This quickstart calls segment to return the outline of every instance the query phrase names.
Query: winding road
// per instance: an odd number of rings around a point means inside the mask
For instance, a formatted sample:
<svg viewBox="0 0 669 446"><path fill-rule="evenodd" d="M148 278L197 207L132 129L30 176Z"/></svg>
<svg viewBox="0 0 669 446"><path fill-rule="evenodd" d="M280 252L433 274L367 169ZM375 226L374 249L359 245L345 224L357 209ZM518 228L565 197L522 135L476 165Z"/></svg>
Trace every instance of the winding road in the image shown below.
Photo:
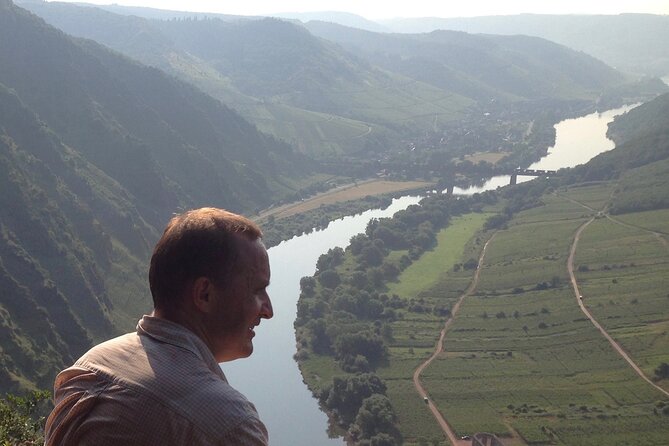
<svg viewBox="0 0 669 446"><path fill-rule="evenodd" d="M496 233L494 233L483 247L473 279L469 286L459 298L452 310L451 315L445 323L442 329L433 354L414 371L413 382L416 389L421 398L426 398L427 406L452 445L457 446L471 445L471 441L458 438L455 432L430 398L421 381L420 377L422 373L438 356L442 352L446 334L459 310L464 299L473 293L477 286L485 255L489 244L493 239ZM567 263L567 268L577 303L583 313L600 332L616 351L630 366L638 376L666 396L669 397L669 392L656 384L651 379L647 377L641 369L593 316L584 304L574 272L574 260L581 233L597 218L593 216L578 228L573 238ZM615 223L643 230L657 236L660 242L667 248L666 235L658 232L634 226L620 221L610 216L604 211L598 211L573 199L557 194L563 198L578 204L593 212L597 212Z"/></svg>
<svg viewBox="0 0 669 446"><path fill-rule="evenodd" d="M574 237L567 264L567 267L577 302L581 310L584 314L609 342L617 353L628 363L637 374L641 378L669 398L669 392L656 384L652 380L646 376L640 368L630 357L625 351L596 320L585 306L578 285L574 272L574 259L578 243L582 232L596 219L593 217L579 227Z"/></svg>
<svg viewBox="0 0 669 446"><path fill-rule="evenodd" d="M451 311L451 315L445 323L441 331L439 339L435 347L433 354L414 371L413 378L413 382L416 389L421 398L427 398L427 405L446 436L453 446L458 446L471 445L471 440L462 440L457 437L455 432L433 402L429 397L420 379L421 374L438 355L442 352L445 336L457 313L464 299L473 293L478 284L479 277L485 255L489 244L493 239L496 233L495 232L485 244L479 257L477 267L473 279L469 286L459 298Z"/></svg>

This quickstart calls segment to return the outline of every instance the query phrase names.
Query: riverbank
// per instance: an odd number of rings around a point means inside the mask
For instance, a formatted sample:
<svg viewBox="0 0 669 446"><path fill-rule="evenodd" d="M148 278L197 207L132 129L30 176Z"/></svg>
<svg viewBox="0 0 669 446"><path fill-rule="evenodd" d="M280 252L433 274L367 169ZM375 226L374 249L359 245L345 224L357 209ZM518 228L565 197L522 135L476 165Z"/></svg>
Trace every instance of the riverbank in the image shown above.
<svg viewBox="0 0 669 446"><path fill-rule="evenodd" d="M300 235L325 228L330 222L347 216L359 214L371 209L385 209L392 203L392 199L413 192L417 194L424 194L426 187L431 187L431 183L421 182L394 182L383 180L374 180L357 185L353 184L324 193L301 202L291 204L265 213L265 218L260 220L264 235L263 239L267 247L275 246L284 241Z"/></svg>
<svg viewBox="0 0 669 446"><path fill-rule="evenodd" d="M287 204L262 211L256 218L260 220L264 220L272 216L276 219L286 218L301 213L316 209L324 205L360 199L369 196L375 196L422 190L435 184L431 182L417 181L392 181L381 179L369 179L340 186L335 188L315 195L304 200Z"/></svg>
<svg viewBox="0 0 669 446"><path fill-rule="evenodd" d="M423 216L433 210L422 208L400 218L401 222L379 225L367 231L373 245L392 249L379 264L371 257L353 262L348 251L343 260L333 262L337 257L330 253L321 264L320 273L330 270L322 279L315 275L317 289L327 297L321 305L304 295L300 298L301 318L298 312L298 345L305 347L297 356L305 379L318 395L335 379L350 379L356 371L372 370L386 382L385 395L392 403L405 444L420 444L430 440L440 442L443 437L436 424L426 417L426 406L410 384L412 368L407 365L429 356L441 324L429 321L443 319L451 310L452 302L470 283L476 256L471 252L486 239L482 234L472 237L468 248L453 250L463 259L455 266L445 257L428 262L443 266L438 282L430 287L427 278L415 280L417 274L406 274L413 282L405 284L411 291L403 293L388 277L369 288L377 269L382 276L392 272L392 266L406 268L405 256L418 264L430 255L419 256L411 255L411 250L393 250L392 246L398 239L392 231L408 224L401 234L415 234L424 223ZM533 291L541 292L541 306L534 314L538 325L519 330L526 335L529 329L539 328L537 335L541 340L541 330L551 331L551 309L545 304L566 282L551 266L564 263L560 256L553 253L564 241L568 246L575 227L568 226L583 216L582 210L573 214L562 205L554 211L561 217L554 226L547 222L553 215L541 216L548 198L540 197L551 182L537 182L497 194L501 204L490 207L495 200L490 196L473 208L499 213L504 202L514 209L506 217L524 209L533 218L540 236L507 239L502 236L505 261L519 249L522 256L518 262L501 261L499 272L492 277L482 274L485 292L471 297L480 311L474 316L470 315L465 330L455 336L475 353L470 357L459 353L455 356L457 371L453 381L467 391L458 393L457 400L443 398L444 393L455 394L452 383L443 380L444 371L435 372L435 365L425 370L426 389L433 403L461 436L481 431L490 431L502 434L515 444L526 444L522 437L531 437L538 430L546 434L548 427L535 425L544 419L530 411L546 412L543 406L523 402L516 405L519 409L508 416L499 415L509 408L491 408L486 393L495 391L479 381L476 389L459 381L461 372L496 377L494 361L505 359L514 367L524 357L522 345L517 343L507 349L481 350L467 340L472 337L479 338L477 331L488 334L479 340L485 344L503 335L485 328L532 317L521 312L520 294ZM377 360L382 348L349 352L341 348L342 341L332 338L357 334L373 347L381 337L387 346L387 355L383 361ZM491 306L491 298L498 296L509 297L517 307L510 311L498 311L499 300ZM605 139L606 127L597 122L597 137ZM443 364L451 356L442 353L434 362ZM384 309L374 318L373 308L380 302ZM600 151L610 150L610 141L602 141ZM362 239L356 240L363 250L372 248ZM342 328L329 327L336 315ZM474 369L467 368L467 359L478 362ZM504 284L486 289L492 279ZM619 404L621 413L630 410L631 406ZM530 415L514 424L512 418L522 418L526 412ZM538 399L544 390L539 386L535 389ZM448 246L438 243L436 250L445 250ZM593 429L592 434L599 435L606 430ZM480 390L478 398L472 399L471 393ZM558 328L567 319L554 322ZM485 363L493 367L489 375ZM534 255L545 250L552 253ZM422 273L429 270L416 267ZM347 320L343 312L351 313ZM371 320L373 327L364 325ZM350 432L357 432L354 424ZM604 119L613 119L604 113ZM337 407L327 407L336 412Z"/></svg>

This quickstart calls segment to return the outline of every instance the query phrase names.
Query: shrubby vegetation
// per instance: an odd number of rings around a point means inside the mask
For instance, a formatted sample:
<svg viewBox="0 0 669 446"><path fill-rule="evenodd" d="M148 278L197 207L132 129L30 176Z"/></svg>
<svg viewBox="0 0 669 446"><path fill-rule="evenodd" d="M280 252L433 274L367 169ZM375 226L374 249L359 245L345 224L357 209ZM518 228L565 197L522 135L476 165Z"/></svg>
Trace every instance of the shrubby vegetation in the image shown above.
<svg viewBox="0 0 669 446"><path fill-rule="evenodd" d="M307 359L314 355L321 355L332 358L340 374L317 395L339 424L346 429L350 440L357 444L395 444L381 442L399 438L392 421L394 412L390 401L377 395L372 402L367 400L371 395L369 391L362 392L363 397L351 402L337 392L347 392L364 382L366 387L377 386L378 394L383 395L374 371L387 364L389 357L388 347L394 342L393 322L401 320L413 313L413 317L427 313L440 318L450 316L449 306L431 304L419 296L409 298L390 293L388 284L396 280L403 271L427 251L435 247L437 233L449 225L452 217L478 210L483 206L495 204L502 198L501 212L488 219L484 229L490 230L504 227L514 214L520 211L543 205L542 195L557 185L557 180L524 183L498 192L488 192L467 198L442 195L429 197L390 218L371 220L364 234L353 236L347 249L333 248L318 259L315 276L301 279L301 291L295 324L298 341L297 361ZM477 260L472 258L456 265L453 269L471 270L476 268ZM549 289L559 285L559 277L536 284L537 289ZM382 419L374 430L370 430L375 417ZM513 317L499 311L495 318ZM344 411L340 398L348 401Z"/></svg>
<svg viewBox="0 0 669 446"><path fill-rule="evenodd" d="M368 225L365 233L354 236L346 250L335 248L318 258L316 275L301 279L301 292L295 324L298 338L298 360L313 354L331 356L346 375L337 377L318 395L323 405L333 413L338 423L347 429L350 439L358 444L396 444L399 434L394 424L395 416L391 403L384 395L386 386L373 372L388 361L388 343L394 339L390 322L403 317L404 312L448 314L449 309L424 307L420 301L402 299L395 295L388 295L386 283L395 280L402 271L425 252L436 245L436 232L448 225L452 216L471 211L473 205L484 197L458 199L444 195L427 198L390 218L372 220ZM486 194L485 199L493 202L495 194Z"/></svg>
<svg viewBox="0 0 669 446"><path fill-rule="evenodd" d="M271 247L291 238L315 230L324 229L333 220L349 215L360 213L370 209L377 208L385 209L392 203L392 194L381 196L368 196L362 199L323 205L320 208L280 219L271 216L261 221L264 242L267 247Z"/></svg>
<svg viewBox="0 0 669 446"><path fill-rule="evenodd" d="M4 399L0 399L0 445L5 446L15 445L24 446L33 446L42 445L44 441L43 430L45 419L44 414L46 404L50 397L49 391L34 391L26 396L21 397L13 395L6 395Z"/></svg>

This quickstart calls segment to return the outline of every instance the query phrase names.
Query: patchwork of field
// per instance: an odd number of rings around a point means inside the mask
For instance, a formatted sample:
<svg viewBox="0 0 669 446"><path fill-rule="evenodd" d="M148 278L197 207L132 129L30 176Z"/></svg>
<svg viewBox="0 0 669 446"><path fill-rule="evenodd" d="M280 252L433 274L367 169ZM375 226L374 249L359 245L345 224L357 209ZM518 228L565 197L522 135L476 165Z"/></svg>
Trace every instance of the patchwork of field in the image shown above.
<svg viewBox="0 0 669 446"><path fill-rule="evenodd" d="M581 238L575 261L579 266L576 274L584 301L590 312L607 331L630 355L647 376L651 377L660 363L669 361L669 249L658 236L633 226L624 226L608 219L599 219L589 226ZM658 383L669 391L669 382L665 381ZM665 221L669 220L669 211L663 211ZM637 220L635 224L644 225L644 220Z"/></svg>
<svg viewBox="0 0 669 446"><path fill-rule="evenodd" d="M427 252L402 273L397 282L389 284L389 294L396 294L424 308L424 312L405 312L404 317L392 323L394 341L390 345L389 366L378 369L377 373L386 383L388 387L387 393L398 415L400 429L407 445L419 440L434 441L443 441L443 433L430 414L424 402L417 394L412 381L413 371L432 354L446 317L435 315L432 309L437 305L450 308L469 285L472 272L463 270L457 273L452 272L454 265L460 261L464 251L468 256L477 257L483 243L482 238L476 239L476 233L480 231L490 214L467 214L452 220L452 224L437 234L438 246L433 250ZM453 275L446 288L443 282L445 278L444 271L450 271Z"/></svg>
<svg viewBox="0 0 669 446"><path fill-rule="evenodd" d="M590 311L650 377L661 362L669 362L669 251L658 236L634 227L645 225L657 232L669 230L669 211L615 216L630 227L612 221L597 211L604 208L614 186L604 184L573 188L543 199L545 205L519 213L505 230L499 231L489 246L476 293L465 300L446 337L444 352L421 375L431 398L460 436L485 431L502 435L506 444L607 445L658 445L669 444L669 417L661 412L668 399L638 376L580 310L565 268L576 229L595 215L597 219L583 232L576 251L575 268L584 299ZM406 351L395 348L390 368L380 374L398 373L389 388L407 444L418 444L427 440L447 445L445 438L426 425L426 420L436 423L413 390L399 375L409 374L410 365L398 361ZM473 272L444 268L437 282L421 293L451 303L466 287ZM398 336L424 341L414 346L413 355L429 356L428 339L421 334L427 326L413 320L416 333L398 331ZM666 380L657 383L668 388ZM473 256L466 252L463 261ZM435 326L433 343L439 329Z"/></svg>

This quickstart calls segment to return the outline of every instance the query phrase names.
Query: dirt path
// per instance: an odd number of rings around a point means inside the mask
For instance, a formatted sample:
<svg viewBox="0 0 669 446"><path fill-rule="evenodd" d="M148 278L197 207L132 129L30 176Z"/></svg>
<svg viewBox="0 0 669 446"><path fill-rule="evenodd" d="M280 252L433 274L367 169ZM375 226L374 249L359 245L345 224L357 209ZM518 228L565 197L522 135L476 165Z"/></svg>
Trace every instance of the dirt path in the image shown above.
<svg viewBox="0 0 669 446"><path fill-rule="evenodd" d="M601 210L597 210L581 202L561 194L556 193L556 195L564 199L581 206L591 211L600 213L604 216L609 220L617 224L633 229L637 229L651 234L655 236L658 240L665 248L669 248L669 242L667 239L668 234L656 231L640 226L626 223L613 217L606 212L607 207L606 206Z"/></svg>
<svg viewBox="0 0 669 446"><path fill-rule="evenodd" d="M606 218L613 222L629 228L641 230L649 233L655 236L665 248L669 248L669 243L667 239L667 234L655 231L639 226L627 223L610 216L609 214L606 214Z"/></svg>
<svg viewBox="0 0 669 446"><path fill-rule="evenodd" d="M637 374L641 378L669 398L669 392L657 385L645 375L638 365L634 362L624 350L594 318L584 304L582 296L580 292L574 272L573 264L577 246L581 235L585 228L595 220L594 217L579 227L574 237L569 256L567 266L573 288L577 302L581 310L591 322L609 342L618 354L620 354L623 358L632 368Z"/></svg>
<svg viewBox="0 0 669 446"><path fill-rule="evenodd" d="M451 311L451 315L446 322L440 333L440 336L432 355L415 370L413 376L414 385L421 398L426 398L428 395L420 380L420 375L438 355L442 352L445 336L457 313L464 299L473 293L478 284L479 277L486 251L490 242L494 239L495 232L485 244L482 250L474 276L469 286L459 298ZM453 446L458 446L471 445L471 440L462 440L457 437L454 431L447 421L440 412L432 400L428 398L427 405L446 436Z"/></svg>

